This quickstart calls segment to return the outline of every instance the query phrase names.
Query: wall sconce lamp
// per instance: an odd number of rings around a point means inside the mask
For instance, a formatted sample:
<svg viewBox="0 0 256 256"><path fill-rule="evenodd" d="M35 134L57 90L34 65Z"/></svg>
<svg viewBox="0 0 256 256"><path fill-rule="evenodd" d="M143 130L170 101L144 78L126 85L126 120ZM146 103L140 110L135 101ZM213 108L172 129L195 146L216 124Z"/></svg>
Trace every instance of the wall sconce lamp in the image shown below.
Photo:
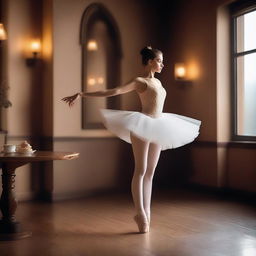
<svg viewBox="0 0 256 256"><path fill-rule="evenodd" d="M29 52L32 52L32 56L31 58L27 58L26 60L27 66L35 66L35 64L36 64L38 60L38 56L41 50L41 44L40 40L32 40L30 43L29 48Z"/></svg>
<svg viewBox="0 0 256 256"><path fill-rule="evenodd" d="M97 51L98 49L98 45L96 40L89 40L87 44L87 50L90 51Z"/></svg>
<svg viewBox="0 0 256 256"><path fill-rule="evenodd" d="M187 69L184 63L176 63L175 66L174 75L175 73L175 80L178 81L187 81Z"/></svg>
<svg viewBox="0 0 256 256"><path fill-rule="evenodd" d="M180 84L187 84L185 85L191 84L200 77L200 67L198 62L194 60L190 60L189 62L185 64L183 63L176 63L174 68L174 72L175 80Z"/></svg>
<svg viewBox="0 0 256 256"><path fill-rule="evenodd" d="M1 22L0 24L0 43L1 45L2 41L7 39L7 34L3 24Z"/></svg>

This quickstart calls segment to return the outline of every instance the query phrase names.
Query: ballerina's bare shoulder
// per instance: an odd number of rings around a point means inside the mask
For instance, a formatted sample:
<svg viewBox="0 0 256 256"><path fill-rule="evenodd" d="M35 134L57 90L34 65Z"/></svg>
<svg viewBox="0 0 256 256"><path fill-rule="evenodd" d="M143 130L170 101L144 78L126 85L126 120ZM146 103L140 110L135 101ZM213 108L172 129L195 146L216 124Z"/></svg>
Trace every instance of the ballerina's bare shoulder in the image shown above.
<svg viewBox="0 0 256 256"><path fill-rule="evenodd" d="M151 116L157 117L158 116L162 113L164 103L166 95L166 92L161 83L157 78L148 78L138 77L137 76L136 81L145 85L144 89L142 90L137 90L137 92L140 98L142 106L142 112Z"/></svg>

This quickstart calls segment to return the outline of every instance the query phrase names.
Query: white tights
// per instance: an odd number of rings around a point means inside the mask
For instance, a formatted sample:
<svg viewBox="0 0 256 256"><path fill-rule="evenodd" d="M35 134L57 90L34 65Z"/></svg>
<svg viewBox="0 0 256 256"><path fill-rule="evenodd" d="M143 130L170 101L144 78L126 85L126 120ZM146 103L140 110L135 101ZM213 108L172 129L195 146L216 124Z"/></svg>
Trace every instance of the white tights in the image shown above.
<svg viewBox="0 0 256 256"><path fill-rule="evenodd" d="M135 168L131 186L132 194L135 207L137 214L147 218L148 222L150 222L150 211L152 188L152 183L155 170L157 165L161 150L160 146L156 144L147 142L142 140L131 133L131 140L135 163Z"/></svg>

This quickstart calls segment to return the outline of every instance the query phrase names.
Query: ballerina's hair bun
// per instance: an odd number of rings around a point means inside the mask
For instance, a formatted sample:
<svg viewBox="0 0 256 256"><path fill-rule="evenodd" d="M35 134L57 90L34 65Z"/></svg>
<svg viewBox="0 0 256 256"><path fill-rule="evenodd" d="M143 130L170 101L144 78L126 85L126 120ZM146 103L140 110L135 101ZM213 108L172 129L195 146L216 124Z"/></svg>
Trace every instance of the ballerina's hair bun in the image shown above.
<svg viewBox="0 0 256 256"><path fill-rule="evenodd" d="M147 65L149 60L151 59L152 61L158 54L162 54L163 53L159 50L157 49L153 49L151 46L147 46L143 48L140 52L140 53L142 56L142 63L143 65Z"/></svg>

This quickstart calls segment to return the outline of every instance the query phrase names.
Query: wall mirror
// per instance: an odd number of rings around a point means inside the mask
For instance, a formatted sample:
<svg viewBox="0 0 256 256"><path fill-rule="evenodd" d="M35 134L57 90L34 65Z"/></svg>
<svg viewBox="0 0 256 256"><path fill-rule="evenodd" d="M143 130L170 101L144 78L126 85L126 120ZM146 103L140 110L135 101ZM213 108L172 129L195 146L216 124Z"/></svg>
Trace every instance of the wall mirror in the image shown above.
<svg viewBox="0 0 256 256"><path fill-rule="evenodd" d="M85 11L82 17L80 39L82 50L82 91L90 92L95 91L113 88L120 85L120 63L122 54L121 49L120 35L115 21L109 11L101 4L97 3L98 4L91 4ZM93 97L83 98L82 103L82 129L102 129L103 127L99 111L99 109L103 108L118 109L120 106L120 96L116 96L114 97Z"/></svg>

